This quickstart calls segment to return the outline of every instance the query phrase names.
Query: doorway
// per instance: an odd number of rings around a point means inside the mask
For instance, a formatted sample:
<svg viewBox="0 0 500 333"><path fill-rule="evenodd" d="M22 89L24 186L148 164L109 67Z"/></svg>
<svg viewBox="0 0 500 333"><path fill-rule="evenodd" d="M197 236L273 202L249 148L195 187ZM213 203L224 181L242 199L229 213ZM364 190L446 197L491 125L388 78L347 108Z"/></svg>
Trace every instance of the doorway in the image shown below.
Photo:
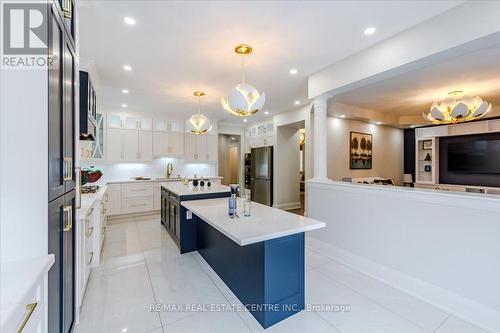
<svg viewBox="0 0 500 333"><path fill-rule="evenodd" d="M221 183L225 185L234 184L240 184L240 164L241 142L241 137L237 135L219 134L219 158L218 169L219 175L223 177Z"/></svg>

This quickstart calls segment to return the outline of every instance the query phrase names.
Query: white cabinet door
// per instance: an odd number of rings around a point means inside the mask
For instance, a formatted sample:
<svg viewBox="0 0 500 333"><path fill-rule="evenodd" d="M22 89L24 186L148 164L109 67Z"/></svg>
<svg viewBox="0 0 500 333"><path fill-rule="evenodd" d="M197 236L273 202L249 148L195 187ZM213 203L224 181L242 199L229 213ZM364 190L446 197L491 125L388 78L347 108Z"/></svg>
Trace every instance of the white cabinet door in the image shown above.
<svg viewBox="0 0 500 333"><path fill-rule="evenodd" d="M207 143L207 139L206 135L195 135L195 153L194 157L195 161L202 162L208 160L206 159Z"/></svg>
<svg viewBox="0 0 500 333"><path fill-rule="evenodd" d="M153 197L154 203L153 202L154 209L155 211L161 209L161 189L160 182L155 182L154 184L153 191L154 199Z"/></svg>
<svg viewBox="0 0 500 333"><path fill-rule="evenodd" d="M124 117L124 124L123 128L128 129L137 129L139 126L139 118L135 116L129 115L128 115Z"/></svg>
<svg viewBox="0 0 500 333"><path fill-rule="evenodd" d="M185 134L185 150L184 154L186 162L187 161L193 161L195 160L196 146L196 136L192 134Z"/></svg>
<svg viewBox="0 0 500 333"><path fill-rule="evenodd" d="M140 130L138 136L139 136L138 159L142 161L151 161L153 153L152 150L153 141L152 136L152 132L150 131L146 131Z"/></svg>
<svg viewBox="0 0 500 333"><path fill-rule="evenodd" d="M114 129L122 128L123 122L123 117L121 113L108 113L107 116L107 127L110 128L116 128Z"/></svg>
<svg viewBox="0 0 500 333"><path fill-rule="evenodd" d="M120 161L124 159L123 152L123 137L122 130L118 129L110 128L107 132L107 159L110 161Z"/></svg>
<svg viewBox="0 0 500 333"><path fill-rule="evenodd" d="M218 136L216 135L207 135L206 138L206 160L210 162L216 162L218 159Z"/></svg>
<svg viewBox="0 0 500 333"><path fill-rule="evenodd" d="M154 132L153 135L153 155L158 156L166 156L168 153L169 135L168 133L160 132Z"/></svg>
<svg viewBox="0 0 500 333"><path fill-rule="evenodd" d="M176 133L172 132L168 134L168 144L167 151L169 156L183 156L184 154L184 134L182 133Z"/></svg>
<svg viewBox="0 0 500 333"><path fill-rule="evenodd" d="M152 131L153 127L153 119L151 118L145 117L141 117L138 121L138 127L142 130Z"/></svg>
<svg viewBox="0 0 500 333"><path fill-rule="evenodd" d="M167 130L167 122L165 119L155 118L153 122L153 130L156 132L166 132Z"/></svg>
<svg viewBox="0 0 500 333"><path fill-rule="evenodd" d="M123 147L124 155L124 160L129 161L137 161L139 156L139 146L138 130L123 130L123 143L124 149Z"/></svg>
<svg viewBox="0 0 500 333"><path fill-rule="evenodd" d="M107 211L106 212L108 216L122 214L121 191L121 184L108 184L107 187L106 193L107 197L107 208L106 206Z"/></svg>

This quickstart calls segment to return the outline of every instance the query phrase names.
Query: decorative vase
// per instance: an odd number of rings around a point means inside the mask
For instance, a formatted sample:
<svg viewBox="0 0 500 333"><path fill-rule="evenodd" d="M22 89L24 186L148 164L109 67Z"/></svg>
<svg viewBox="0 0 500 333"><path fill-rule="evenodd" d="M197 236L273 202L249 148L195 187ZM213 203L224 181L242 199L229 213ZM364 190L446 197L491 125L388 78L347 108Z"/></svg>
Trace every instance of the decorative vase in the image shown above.
<svg viewBox="0 0 500 333"><path fill-rule="evenodd" d="M431 165L425 165L424 170L426 172L431 172Z"/></svg>

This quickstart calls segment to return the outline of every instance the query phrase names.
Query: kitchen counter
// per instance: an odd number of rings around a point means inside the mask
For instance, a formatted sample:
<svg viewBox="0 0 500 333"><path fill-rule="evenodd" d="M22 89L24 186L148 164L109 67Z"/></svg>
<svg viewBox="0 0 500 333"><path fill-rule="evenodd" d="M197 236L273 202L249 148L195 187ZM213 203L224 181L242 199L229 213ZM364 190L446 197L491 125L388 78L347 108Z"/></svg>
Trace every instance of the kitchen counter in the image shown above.
<svg viewBox="0 0 500 333"><path fill-rule="evenodd" d="M80 217L81 219L94 204L95 204L96 200L102 200L103 195L106 191L106 186L101 186L97 192L95 193L81 194L81 202L80 207L78 210L80 213Z"/></svg>
<svg viewBox="0 0 500 333"><path fill-rule="evenodd" d="M45 256L12 262L2 263L0 269L0 329L2 332L8 323L12 324L12 320L18 320L18 318L11 318L16 316L16 312L21 307L23 312L27 302L32 302L37 299L31 299L29 294L37 284L41 283L43 286L43 277L49 270L54 263L54 255L50 254ZM44 306L43 294L38 297L43 297L37 302L41 302L40 309ZM45 311L43 308L41 311Z"/></svg>
<svg viewBox="0 0 500 333"><path fill-rule="evenodd" d="M160 186L173 193L179 196L194 195L216 193L222 193L230 191L230 187L225 185L213 184L209 187L194 187L191 182L187 186L180 182L167 182L159 184Z"/></svg>
<svg viewBox="0 0 500 333"><path fill-rule="evenodd" d="M124 179L107 180L105 184L121 184L125 183L144 182L176 182L183 181L184 178L172 177L169 178L165 177L151 177L151 179L147 180ZM213 176L209 177L205 177L202 179L221 179L224 177L218 176ZM188 179L192 180L192 178L188 178Z"/></svg>
<svg viewBox="0 0 500 333"><path fill-rule="evenodd" d="M273 239L285 236L323 228L325 227L325 223L320 221L290 213L283 210L271 207L254 202L251 203L251 216L245 217L243 213L244 200L237 197L237 211L240 218L230 218L228 215L228 198L211 199L192 201L183 201L181 205L209 224L214 228L241 246Z"/></svg>
<svg viewBox="0 0 500 333"><path fill-rule="evenodd" d="M260 324L263 328L267 328L305 309L305 232L326 227L325 223L283 211L279 209L252 202L251 216L245 217L243 213L243 199L237 199L237 211L240 217L228 218L228 198L207 198L202 196L185 196L185 201L180 195L180 238L190 245L189 251L197 251L212 268ZM169 208L175 215L178 209ZM174 184L167 184L166 187L174 188ZM184 193L180 188L178 193ZM167 212L162 209L162 214ZM183 230L188 230L187 235ZM189 200L192 197L196 200Z"/></svg>

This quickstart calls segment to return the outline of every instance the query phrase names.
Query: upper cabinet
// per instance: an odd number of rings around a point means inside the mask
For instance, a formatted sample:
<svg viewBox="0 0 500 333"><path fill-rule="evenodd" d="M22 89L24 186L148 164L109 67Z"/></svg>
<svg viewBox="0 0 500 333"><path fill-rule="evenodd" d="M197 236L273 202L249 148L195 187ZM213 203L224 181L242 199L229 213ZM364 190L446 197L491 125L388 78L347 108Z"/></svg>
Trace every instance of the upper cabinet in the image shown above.
<svg viewBox="0 0 500 333"><path fill-rule="evenodd" d="M185 136L185 151L184 158L186 162L197 163L216 162L218 157L218 139L217 135L199 135L186 133Z"/></svg>
<svg viewBox="0 0 500 333"><path fill-rule="evenodd" d="M104 133L105 129L105 117L100 113L96 113L96 123L97 123L95 139L94 141L80 141L80 156L81 160L94 161L101 161L105 158L104 152L105 142L104 144L105 137Z"/></svg>
<svg viewBox="0 0 500 333"><path fill-rule="evenodd" d="M80 109L80 140L95 140L97 124L96 121L97 108L96 95L89 73L80 70L80 95L79 99L80 103L79 107Z"/></svg>

